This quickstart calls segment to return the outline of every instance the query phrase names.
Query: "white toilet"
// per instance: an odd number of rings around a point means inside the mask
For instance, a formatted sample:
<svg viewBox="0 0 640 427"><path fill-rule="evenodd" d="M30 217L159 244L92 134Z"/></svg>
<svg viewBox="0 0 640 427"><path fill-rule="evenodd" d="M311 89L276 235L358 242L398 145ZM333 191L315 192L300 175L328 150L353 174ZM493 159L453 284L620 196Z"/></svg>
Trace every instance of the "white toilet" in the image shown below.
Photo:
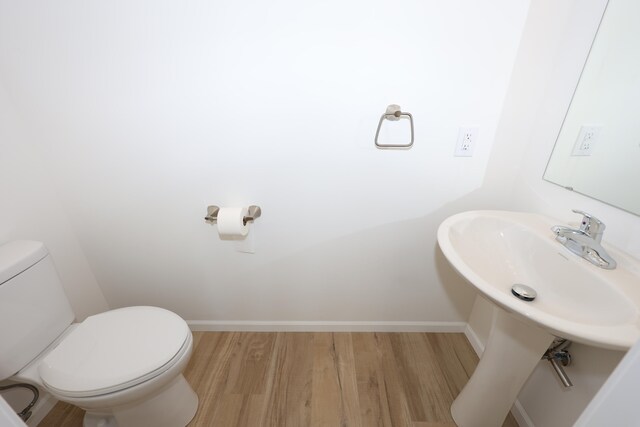
<svg viewBox="0 0 640 427"><path fill-rule="evenodd" d="M136 426L173 427L185 426L194 417L198 404L198 397L182 375L191 355L192 347L192 335L185 321L170 311L155 307L131 307L113 310L90 317L80 323L73 323L74 315L62 287L53 263L43 243L32 241L14 241L0 247L0 379L31 383L44 389L58 399L78 406L86 410L84 427Z"/></svg>

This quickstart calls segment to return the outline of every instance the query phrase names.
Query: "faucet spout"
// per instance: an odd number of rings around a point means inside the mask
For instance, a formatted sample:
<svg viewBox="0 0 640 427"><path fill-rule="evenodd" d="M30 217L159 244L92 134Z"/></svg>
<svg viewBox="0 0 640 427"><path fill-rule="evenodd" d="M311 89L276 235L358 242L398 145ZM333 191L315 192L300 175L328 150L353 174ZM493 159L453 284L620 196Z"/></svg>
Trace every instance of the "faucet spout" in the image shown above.
<svg viewBox="0 0 640 427"><path fill-rule="evenodd" d="M610 256L602 246L600 242L602 237L602 230L604 230L604 224L590 215L585 215L582 222L580 229L575 229L564 226L558 225L551 228L556 236L556 240L562 244L570 251L597 266L606 269L615 269L617 265L616 261ZM597 226L590 229L589 224L595 219Z"/></svg>

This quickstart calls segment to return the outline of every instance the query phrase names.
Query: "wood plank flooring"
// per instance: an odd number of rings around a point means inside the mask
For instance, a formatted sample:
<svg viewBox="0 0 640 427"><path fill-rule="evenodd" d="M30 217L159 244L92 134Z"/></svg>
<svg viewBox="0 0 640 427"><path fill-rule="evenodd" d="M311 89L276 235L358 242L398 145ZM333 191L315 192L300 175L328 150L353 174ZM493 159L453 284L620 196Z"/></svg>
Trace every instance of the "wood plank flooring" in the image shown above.
<svg viewBox="0 0 640 427"><path fill-rule="evenodd" d="M455 427L448 408L475 368L478 359L463 334L401 333L261 333L239 332L195 332L194 337L194 353L185 373L186 378L199 396L199 409L190 426L245 427L353 427ZM59 402L39 426L82 427L83 410ZM510 414L502 427L518 427Z"/></svg>

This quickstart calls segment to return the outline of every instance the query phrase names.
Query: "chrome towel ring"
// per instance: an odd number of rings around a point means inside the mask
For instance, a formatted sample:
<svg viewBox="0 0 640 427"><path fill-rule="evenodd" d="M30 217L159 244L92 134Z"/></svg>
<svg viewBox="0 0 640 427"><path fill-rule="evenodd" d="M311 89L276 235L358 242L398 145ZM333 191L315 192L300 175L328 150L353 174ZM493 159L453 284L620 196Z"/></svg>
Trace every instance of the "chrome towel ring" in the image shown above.
<svg viewBox="0 0 640 427"><path fill-rule="evenodd" d="M387 108L385 113L380 117L374 141L377 148L384 149L406 149L411 148L414 142L414 129L413 118L411 114L407 112L402 112L400 105L390 104ZM410 140L408 144L383 144L379 143L379 134L384 120L397 121L403 117L408 117L410 126Z"/></svg>

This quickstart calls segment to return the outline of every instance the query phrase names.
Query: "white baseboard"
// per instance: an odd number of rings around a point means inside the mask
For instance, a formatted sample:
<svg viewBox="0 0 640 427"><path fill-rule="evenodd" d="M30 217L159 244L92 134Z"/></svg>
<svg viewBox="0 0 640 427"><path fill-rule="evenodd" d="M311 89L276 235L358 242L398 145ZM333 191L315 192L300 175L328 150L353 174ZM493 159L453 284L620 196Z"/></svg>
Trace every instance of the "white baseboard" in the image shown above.
<svg viewBox="0 0 640 427"><path fill-rule="evenodd" d="M475 331L471 328L469 324L465 325L464 333L479 358L483 354L484 350L484 344L479 338Z"/></svg>
<svg viewBox="0 0 640 427"><path fill-rule="evenodd" d="M37 403L32 409L32 413L31 417L27 420L26 425L29 427L36 427L45 417L52 409L58 401L58 400L48 393L40 391L40 396Z"/></svg>
<svg viewBox="0 0 640 427"><path fill-rule="evenodd" d="M359 321L199 321L187 321L192 331L239 331L262 332L419 332L458 333L465 332L466 322L431 322L427 321L407 322L399 322L391 321L387 322Z"/></svg>
<svg viewBox="0 0 640 427"><path fill-rule="evenodd" d="M520 427L535 427L533 422L526 412L526 411L522 404L517 400L516 400L511 410L511 412ZM481 357L485 347L484 343L480 340L478 336L468 323L464 329L464 333L477 355Z"/></svg>
<svg viewBox="0 0 640 427"><path fill-rule="evenodd" d="M534 423L528 415L521 403L517 399L511 411L511 412L520 427L535 427Z"/></svg>

